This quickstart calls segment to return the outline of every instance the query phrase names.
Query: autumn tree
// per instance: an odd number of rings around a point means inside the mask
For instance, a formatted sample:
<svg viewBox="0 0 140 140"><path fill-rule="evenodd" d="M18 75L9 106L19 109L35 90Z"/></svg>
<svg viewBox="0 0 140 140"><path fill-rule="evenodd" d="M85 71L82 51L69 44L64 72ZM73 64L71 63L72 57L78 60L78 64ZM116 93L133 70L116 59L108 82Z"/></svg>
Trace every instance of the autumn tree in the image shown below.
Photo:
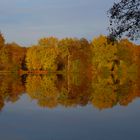
<svg viewBox="0 0 140 140"><path fill-rule="evenodd" d="M73 46L72 43L74 42L72 38L65 38L61 40L60 39L58 46L60 50L61 56L64 58L69 56L70 55L70 51Z"/></svg>
<svg viewBox="0 0 140 140"><path fill-rule="evenodd" d="M30 70L43 70L56 71L57 67L57 61L56 63L57 59L56 61L57 55L57 48L55 47L46 47L38 45L37 46L33 46L29 48L28 48L26 56L26 60L27 68Z"/></svg>
<svg viewBox="0 0 140 140"><path fill-rule="evenodd" d="M58 45L58 39L55 37L50 37L46 38L41 38L38 42L38 43L40 46L49 47L57 47Z"/></svg>
<svg viewBox="0 0 140 140"><path fill-rule="evenodd" d="M4 47L5 41L4 37L3 36L1 32L0 35L0 48Z"/></svg>
<svg viewBox="0 0 140 140"><path fill-rule="evenodd" d="M93 39L91 43L92 45L92 51L93 59L92 57L94 69L98 70L99 68L99 70L103 67L107 67L111 70L113 65L114 65L115 60L117 60L117 55L116 57L117 49L116 44L114 44L110 42L109 44L108 39L106 36L101 35L101 36L98 37Z"/></svg>
<svg viewBox="0 0 140 140"><path fill-rule="evenodd" d="M6 47L2 47L0 51L0 70L10 70L11 69L11 65L9 56L9 52L7 48Z"/></svg>
<svg viewBox="0 0 140 140"><path fill-rule="evenodd" d="M3 36L2 35L1 33L0 36L0 63L1 61L0 68L1 70L16 71L20 69L21 69L22 66L21 66L24 59L25 59L26 49L27 48L22 47L19 45L15 43L9 43L5 44L5 40Z"/></svg>
<svg viewBox="0 0 140 140"><path fill-rule="evenodd" d="M26 61L27 69L30 70L41 70L42 66L41 62L42 56L43 55L41 51L42 51L42 48L41 48L37 46L33 46L29 48L28 49L26 55Z"/></svg>
<svg viewBox="0 0 140 140"><path fill-rule="evenodd" d="M5 45L5 46L8 51L9 58L9 62L11 65L11 69L12 71L16 71L22 69L22 65L25 58L26 52L26 48L21 46L16 43L12 42L14 43L9 43Z"/></svg>
<svg viewBox="0 0 140 140"><path fill-rule="evenodd" d="M114 4L111 9L110 8L108 12L109 14L110 22L110 26L109 28L110 32L110 36L113 37L118 38L122 37L123 33L124 34L129 38L132 39L138 39L140 36L140 1L138 0L120 0L120 2Z"/></svg>
<svg viewBox="0 0 140 140"><path fill-rule="evenodd" d="M84 38L80 39L80 40L76 38L65 38L61 40L60 40L58 45L59 51L59 57L60 55L62 59L65 65L65 66L69 72L71 71L72 73L73 69L72 71L72 66L77 67L78 67L79 63L82 63L82 59L86 60L89 58L85 58L86 55L85 54L89 55L90 54L88 50L89 46L89 42ZM84 62L83 65L84 67ZM79 70L81 69L80 67Z"/></svg>
<svg viewBox="0 0 140 140"><path fill-rule="evenodd" d="M119 59L120 60L127 64L127 66L131 66L129 65L134 64L135 60L135 54L134 53L135 45L127 39L123 39L119 41L117 45L117 55Z"/></svg>

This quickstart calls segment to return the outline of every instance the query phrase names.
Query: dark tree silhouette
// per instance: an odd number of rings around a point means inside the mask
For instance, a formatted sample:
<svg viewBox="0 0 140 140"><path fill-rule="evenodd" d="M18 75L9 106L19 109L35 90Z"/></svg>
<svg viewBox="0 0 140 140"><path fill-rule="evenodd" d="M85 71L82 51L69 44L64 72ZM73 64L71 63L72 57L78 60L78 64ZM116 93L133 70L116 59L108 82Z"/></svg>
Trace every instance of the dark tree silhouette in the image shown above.
<svg viewBox="0 0 140 140"><path fill-rule="evenodd" d="M121 0L120 2L116 3L109 9L108 13L110 20L110 25L109 29L110 33L110 37L115 38L121 38L123 34L124 35L125 35L132 40L136 40L136 39L140 38L140 0Z"/></svg>

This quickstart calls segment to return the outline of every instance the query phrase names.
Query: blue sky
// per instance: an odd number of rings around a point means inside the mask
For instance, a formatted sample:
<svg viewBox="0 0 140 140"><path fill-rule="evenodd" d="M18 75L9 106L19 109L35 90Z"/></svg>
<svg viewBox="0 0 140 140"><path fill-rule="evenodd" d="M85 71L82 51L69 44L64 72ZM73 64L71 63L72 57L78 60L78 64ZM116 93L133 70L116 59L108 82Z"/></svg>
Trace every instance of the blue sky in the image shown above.
<svg viewBox="0 0 140 140"><path fill-rule="evenodd" d="M94 37L101 34L107 34L107 28L109 24L109 20L107 16L107 11L113 4L115 0L58 0L0 0L0 29L3 34L8 42L12 42L14 41L22 45L28 45L35 44L39 38L51 36L55 36L59 38L68 37L79 37L77 38L85 37L90 40Z"/></svg>

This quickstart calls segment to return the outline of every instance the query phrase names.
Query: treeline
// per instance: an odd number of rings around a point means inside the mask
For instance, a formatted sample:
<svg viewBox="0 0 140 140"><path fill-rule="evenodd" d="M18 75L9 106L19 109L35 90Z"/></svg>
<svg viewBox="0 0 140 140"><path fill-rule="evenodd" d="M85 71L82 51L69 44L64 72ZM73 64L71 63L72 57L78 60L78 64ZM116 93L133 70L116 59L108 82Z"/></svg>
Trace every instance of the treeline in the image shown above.
<svg viewBox="0 0 140 140"><path fill-rule="evenodd" d="M14 72L19 70L22 69L22 65L25 60L25 58L27 50L25 47L21 47L21 46L15 43L7 43L6 45L4 37L3 38L2 34L0 34L0 71L7 71L11 72L15 71Z"/></svg>
<svg viewBox="0 0 140 140"><path fill-rule="evenodd" d="M139 64L140 56L140 49L138 46L126 39L123 39L119 41L112 41L108 39L108 37L101 35L99 37L95 38L91 41L89 41L84 38L80 39L74 38L69 38L59 39L55 37L51 37L45 38L40 39L37 44L32 46L26 47L22 47L15 43L5 43L4 37L0 33L0 71L26 71L30 72L37 71L35 72L46 71L54 72L59 71L75 72L84 73L89 73L91 74L107 70L114 72L121 71L119 70L135 71Z"/></svg>

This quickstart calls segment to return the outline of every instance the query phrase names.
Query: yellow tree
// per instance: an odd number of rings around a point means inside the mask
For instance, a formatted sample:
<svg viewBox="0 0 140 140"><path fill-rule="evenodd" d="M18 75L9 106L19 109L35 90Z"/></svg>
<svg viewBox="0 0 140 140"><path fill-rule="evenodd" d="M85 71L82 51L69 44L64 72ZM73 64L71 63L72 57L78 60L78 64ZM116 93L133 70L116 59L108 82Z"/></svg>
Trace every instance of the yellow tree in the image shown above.
<svg viewBox="0 0 140 140"><path fill-rule="evenodd" d="M117 55L117 49L116 44L114 44L110 42L108 42L108 40L106 36L100 35L100 36L92 40L91 45L92 43L92 48L93 60L93 64L95 68L96 66L96 69L103 67L109 67L107 68L111 69L114 62L114 60L118 59L117 58L116 53Z"/></svg>
<svg viewBox="0 0 140 140"><path fill-rule="evenodd" d="M27 68L30 70L43 70L56 71L57 67L57 59L56 61L57 55L57 48L55 47L47 47L36 45L38 46L32 46L30 49L29 47L27 51L26 58Z"/></svg>
<svg viewBox="0 0 140 140"><path fill-rule="evenodd" d="M117 46L117 51L118 49L117 54L120 60L125 62L127 65L132 65L130 64L134 63L135 56L134 51L134 47L137 45L135 45L127 39L124 39L120 40L120 41Z"/></svg>
<svg viewBox="0 0 140 140"><path fill-rule="evenodd" d="M59 43L58 48L59 46L59 54L63 60L65 66L70 73L71 70L72 60L77 57L79 53L78 49L79 50L81 49L81 45L82 43L80 43L80 41L76 38L65 38L59 41ZM85 42L83 41L83 45Z"/></svg>
<svg viewBox="0 0 140 140"><path fill-rule="evenodd" d="M57 69L57 59L58 51L56 47L46 47L48 48L44 47L41 47L42 53L42 57L41 62L43 70L56 71Z"/></svg>
<svg viewBox="0 0 140 140"><path fill-rule="evenodd" d="M28 49L26 55L26 63L28 70L41 70L42 66L41 61L43 55L41 49L43 49L38 46L33 46L29 48Z"/></svg>
<svg viewBox="0 0 140 140"><path fill-rule="evenodd" d="M38 42L38 43L40 46L49 47L57 47L58 45L58 39L55 37L50 37L46 38L41 38Z"/></svg>
<svg viewBox="0 0 140 140"><path fill-rule="evenodd" d="M41 54L40 58L42 67L43 70L56 71L57 69L57 65L58 49L58 39L54 37L50 37L46 38L43 38L39 40L38 44Z"/></svg>
<svg viewBox="0 0 140 140"><path fill-rule="evenodd" d="M11 68L11 64L10 60L9 53L8 49L6 47L2 47L0 51L0 70L10 70Z"/></svg>

